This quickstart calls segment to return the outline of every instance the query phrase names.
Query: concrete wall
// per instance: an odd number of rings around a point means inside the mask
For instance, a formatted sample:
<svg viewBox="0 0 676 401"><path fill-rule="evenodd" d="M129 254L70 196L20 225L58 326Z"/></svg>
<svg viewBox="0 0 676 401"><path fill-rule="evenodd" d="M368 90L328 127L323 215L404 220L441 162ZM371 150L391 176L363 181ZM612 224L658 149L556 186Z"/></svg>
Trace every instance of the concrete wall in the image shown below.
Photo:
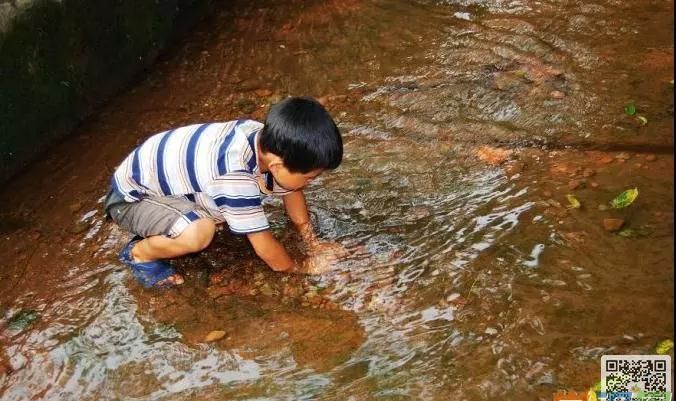
<svg viewBox="0 0 676 401"><path fill-rule="evenodd" d="M177 29L188 26L209 11L211 0L0 0L0 182L5 180L46 150L48 146L67 133L96 107L125 85L146 66L150 64L174 36Z"/></svg>

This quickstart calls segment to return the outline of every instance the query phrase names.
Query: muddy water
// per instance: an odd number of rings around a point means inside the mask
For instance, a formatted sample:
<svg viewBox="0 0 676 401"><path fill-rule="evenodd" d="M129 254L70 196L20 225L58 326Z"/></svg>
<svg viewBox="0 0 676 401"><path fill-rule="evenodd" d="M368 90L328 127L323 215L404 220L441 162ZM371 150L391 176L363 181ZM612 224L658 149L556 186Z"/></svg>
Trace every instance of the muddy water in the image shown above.
<svg viewBox="0 0 676 401"><path fill-rule="evenodd" d="M673 5L667 1L632 2L348 1L241 2L225 5L133 86L85 122L75 135L7 186L2 196L0 267L0 393L3 400L196 400L548 400L557 389L583 390L598 380L601 354L650 353L657 341L672 336L673 320L673 38ZM141 290L114 256L129 236L103 220L100 207L109 175L128 151L150 134L176 125L241 117L263 118L268 105L291 93L321 97L345 133L346 158L339 170L321 177L307 191L317 229L323 238L340 242L355 253L320 278L274 274L255 258L246 241L221 232L207 252L173 262L189 279L182 288L163 292ZM279 203L271 199L266 206L276 234L295 252L302 252ZM633 205L621 210L607 209L608 202L625 189L637 187L641 193ZM624 219L624 231L608 233L600 223L607 218ZM214 329L226 332L222 340L207 344L203 338ZM647 123L623 112L630 101ZM581 208L568 208L567 193L578 198Z"/></svg>

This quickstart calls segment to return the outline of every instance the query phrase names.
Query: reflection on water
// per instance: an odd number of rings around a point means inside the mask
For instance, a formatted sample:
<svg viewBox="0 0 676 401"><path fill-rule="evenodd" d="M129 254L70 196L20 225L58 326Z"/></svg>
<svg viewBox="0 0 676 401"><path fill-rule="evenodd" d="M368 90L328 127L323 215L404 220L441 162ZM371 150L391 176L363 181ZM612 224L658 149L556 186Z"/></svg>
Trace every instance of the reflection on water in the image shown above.
<svg viewBox="0 0 676 401"><path fill-rule="evenodd" d="M103 131L110 140L93 162L111 167L141 136L171 125L245 115L261 119L267 105L292 92L321 96L344 132L346 162L336 171L322 176L307 190L312 216L322 237L343 243L354 255L319 277L289 277L266 270L245 241L220 232L214 246L201 255L174 262L189 277L185 287L165 292L143 291L113 256L128 237L103 220L98 210L102 189L91 185L75 189L90 196L94 209L75 207L55 221L76 221L65 238L61 227L35 235L40 245L7 247L7 270L0 285L0 392L3 400L48 399L137 400L503 400L548 399L559 388L583 390L598 379L601 354L648 353L657 340L671 335L673 303L673 198L673 155L635 153L644 149L670 149L673 112L672 4L656 1L639 4L606 1L582 4L572 2L418 1L294 1L281 5L261 1L221 10L139 85L82 131ZM278 200L265 202L276 234L291 248L298 247ZM476 157L477 144L509 147L508 162L487 164ZM608 201L622 190L640 186L637 204L622 210L607 210ZM9 238L31 222L26 216L1 220L0 228ZM622 218L630 231L607 233L599 222L608 217ZM579 144L623 145L627 152L590 152ZM622 113L627 101L635 102L647 125ZM226 332L222 340L207 344L204 337L214 329ZM582 208L567 208L567 193L574 193Z"/></svg>

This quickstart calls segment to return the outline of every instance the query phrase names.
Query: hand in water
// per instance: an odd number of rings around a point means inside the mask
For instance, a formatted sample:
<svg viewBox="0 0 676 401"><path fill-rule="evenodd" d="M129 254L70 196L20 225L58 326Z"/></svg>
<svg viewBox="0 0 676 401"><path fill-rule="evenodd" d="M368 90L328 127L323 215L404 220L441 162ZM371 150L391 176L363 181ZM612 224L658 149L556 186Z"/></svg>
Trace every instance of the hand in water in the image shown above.
<svg viewBox="0 0 676 401"><path fill-rule="evenodd" d="M341 245L337 243L316 241L308 244L308 254L295 270L295 272L303 274L320 274L331 270L335 265L335 263L348 256L347 250Z"/></svg>

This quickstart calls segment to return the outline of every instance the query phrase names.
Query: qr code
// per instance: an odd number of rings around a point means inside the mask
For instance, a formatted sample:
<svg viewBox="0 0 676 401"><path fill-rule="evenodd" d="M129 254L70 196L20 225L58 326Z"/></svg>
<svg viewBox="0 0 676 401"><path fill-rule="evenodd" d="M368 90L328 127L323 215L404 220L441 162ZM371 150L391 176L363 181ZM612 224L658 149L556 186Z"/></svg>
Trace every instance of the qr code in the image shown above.
<svg viewBox="0 0 676 401"><path fill-rule="evenodd" d="M671 357L667 355L603 355L601 361L602 393L608 394L607 399L628 401L638 399L665 399L663 398L655 398L651 396L668 395L671 400Z"/></svg>

